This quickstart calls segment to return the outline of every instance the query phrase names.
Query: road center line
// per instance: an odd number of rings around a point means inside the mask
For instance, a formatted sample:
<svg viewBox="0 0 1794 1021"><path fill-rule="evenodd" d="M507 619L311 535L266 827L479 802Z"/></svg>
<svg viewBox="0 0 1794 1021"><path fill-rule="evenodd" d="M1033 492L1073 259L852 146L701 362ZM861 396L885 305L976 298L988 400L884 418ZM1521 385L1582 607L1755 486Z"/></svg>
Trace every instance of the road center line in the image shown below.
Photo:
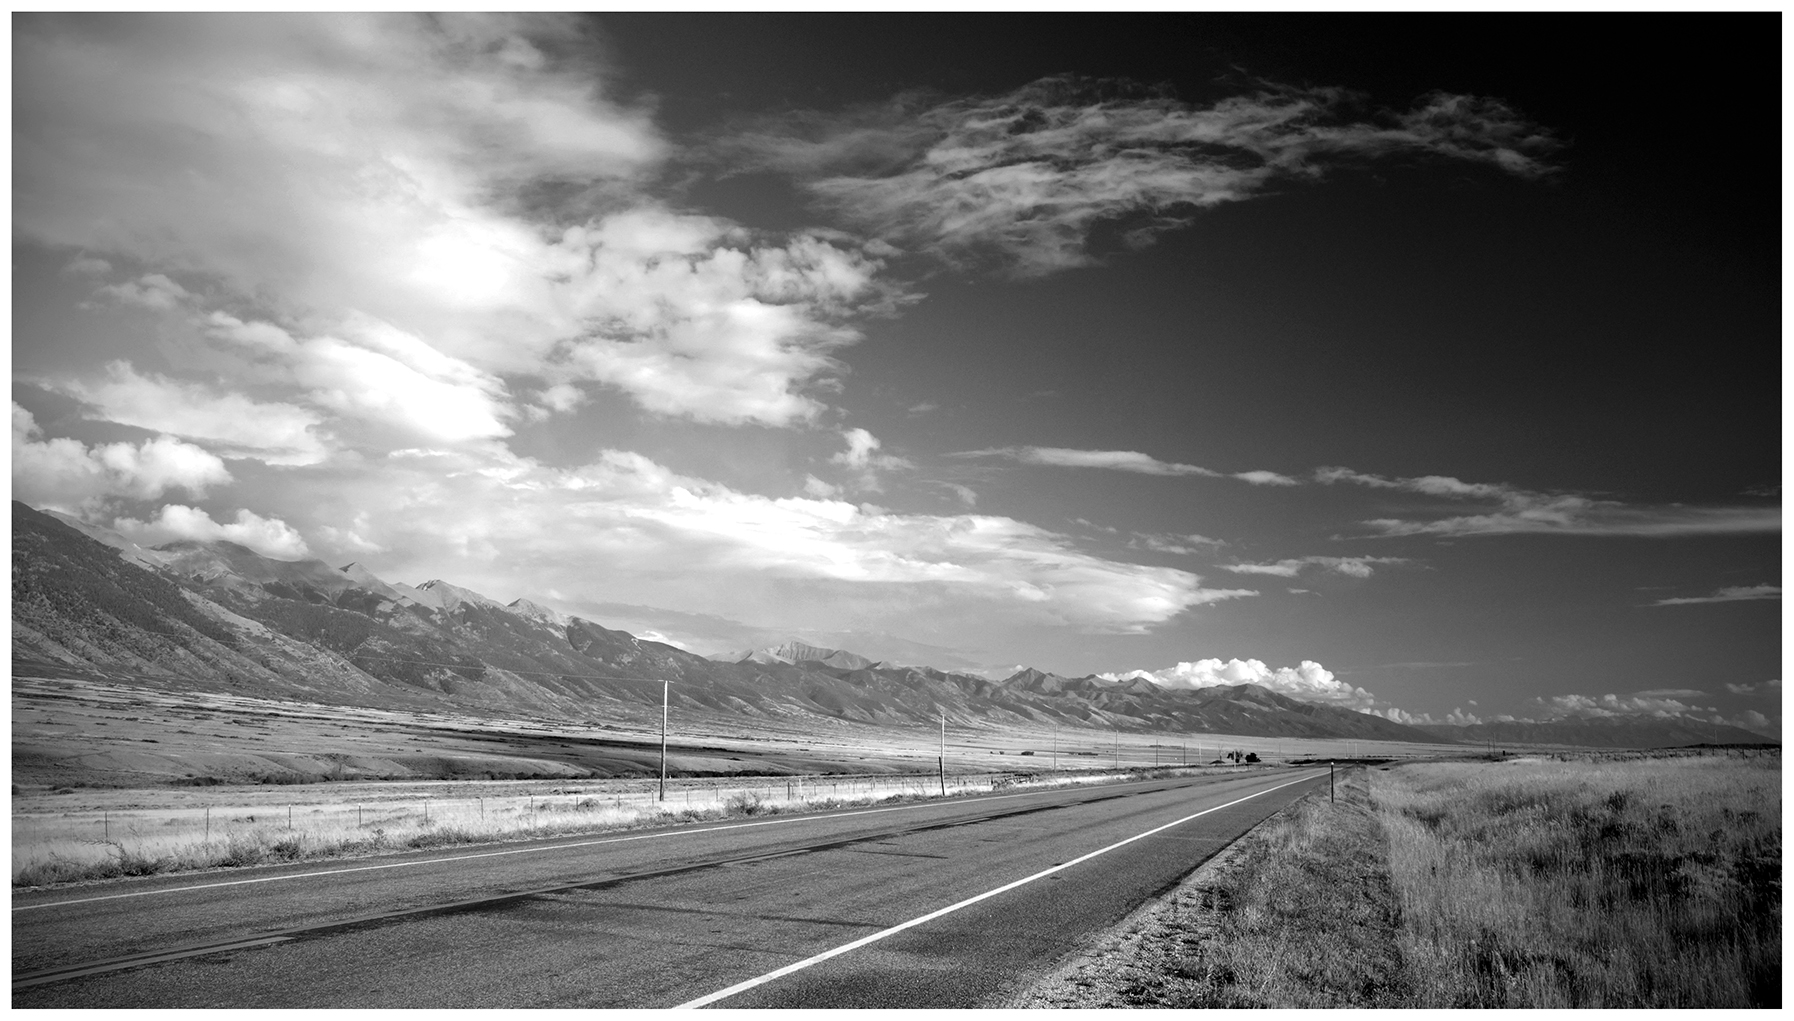
<svg viewBox="0 0 1794 1021"><path fill-rule="evenodd" d="M695 835L742 829L939 807L949 802L935 801L822 815L803 815L784 818L598 839L585 841L454 855L413 861L396 862L179 886L11 906L14 913L139 897L341 875L541 852L573 849L625 842ZM975 800L980 803L1060 793L1075 789L1092 790L1163 781L1147 780L1127 783L1076 788L1064 788L980 797L959 802L965 804Z"/></svg>
<svg viewBox="0 0 1794 1021"><path fill-rule="evenodd" d="M1132 843L1195 819L1292 785L1315 779L1322 775L1317 772L1178 819L1031 875L794 963L699 998L677 1005L670 1009L691 1009L706 1006L886 938L906 930L952 913L997 895L1033 882Z"/></svg>

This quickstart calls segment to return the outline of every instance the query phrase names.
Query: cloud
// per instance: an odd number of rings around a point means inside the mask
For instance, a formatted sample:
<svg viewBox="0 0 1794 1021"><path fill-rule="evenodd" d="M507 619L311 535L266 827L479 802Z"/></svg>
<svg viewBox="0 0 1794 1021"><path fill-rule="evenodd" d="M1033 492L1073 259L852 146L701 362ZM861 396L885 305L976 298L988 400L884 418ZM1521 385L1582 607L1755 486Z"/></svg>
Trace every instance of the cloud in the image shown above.
<svg viewBox="0 0 1794 1021"><path fill-rule="evenodd" d="M154 545L176 540L217 541L224 540L237 543L271 558L291 560L307 557L310 552L302 536L279 518L263 518L245 509L238 509L235 522L220 525L203 510L175 504L162 506L156 518L146 522L127 517L116 519L112 527L143 545Z"/></svg>
<svg viewBox="0 0 1794 1021"><path fill-rule="evenodd" d="M1384 536L1461 536L1503 534L1563 534L1568 535L1662 537L1780 532L1780 508L1742 507L1691 508L1680 505L1638 507L1611 500L1599 500L1577 494L1535 492L1506 484L1468 483L1453 477L1434 475L1393 479L1339 467L1325 467L1315 470L1314 479L1324 484L1343 482L1374 488L1391 489L1447 499L1478 500L1494 505L1487 513L1422 520L1383 518L1362 522Z"/></svg>
<svg viewBox="0 0 1794 1021"><path fill-rule="evenodd" d="M1287 559L1271 564L1241 564L1219 565L1222 569L1237 573L1272 575L1282 577L1296 577L1304 567L1321 566L1340 574L1358 578L1368 578L1373 572L1372 565L1409 563L1409 558L1389 557L1344 557L1311 556L1302 558Z"/></svg>
<svg viewBox="0 0 1794 1021"><path fill-rule="evenodd" d="M1746 695L1779 693L1781 686L1780 679L1773 679L1761 684L1742 684L1726 683L1725 687L1728 692L1735 695Z"/></svg>
<svg viewBox="0 0 1794 1021"><path fill-rule="evenodd" d="M1203 587L1201 577L1183 570L1112 561L1081 551L1070 538L1012 518L972 513L937 515L895 513L818 495L773 499L675 472L638 454L606 449L582 467L558 468L490 446L396 451L362 468L275 474L258 499L282 508L287 521L328 556L367 561L370 569L390 579L445 577L500 598L556 592L566 601L664 605L763 625L828 630L870 629L986 642L993 629L1040 627L1095 633L1143 633L1197 606L1254 595L1250 590ZM362 545L349 549L330 538L350 530ZM376 545L387 552L364 557L361 550Z"/></svg>
<svg viewBox="0 0 1794 1021"><path fill-rule="evenodd" d="M843 320L892 299L892 290L875 279L881 263L841 239L801 234L781 244L762 242L726 221L644 206L565 233L557 254L570 278L563 297L580 330L552 360L552 370L620 387L651 411L712 422L787 425L812 420L824 405L801 389L839 369L830 352L858 341L862 335Z"/></svg>
<svg viewBox="0 0 1794 1021"><path fill-rule="evenodd" d="M134 282L127 282L99 287L95 292L96 297L102 297L124 304L159 310L172 310L195 297L164 274L152 273L144 275ZM91 260L89 265L106 266L105 260Z"/></svg>
<svg viewBox="0 0 1794 1021"><path fill-rule="evenodd" d="M1245 472L1235 473L1232 477L1258 485L1293 486L1301 484L1297 479L1277 473L1264 470L1254 470Z"/></svg>
<svg viewBox="0 0 1794 1021"><path fill-rule="evenodd" d="M977 493L967 486L949 482L939 482L938 484L953 493L958 499L962 505L968 508L975 507L977 503Z"/></svg>
<svg viewBox="0 0 1794 1021"><path fill-rule="evenodd" d="M1151 534L1134 532L1128 543L1129 548L1142 548L1156 552L1180 555L1188 555L1207 552L1203 547L1226 545L1223 541L1195 534Z"/></svg>
<svg viewBox="0 0 1794 1021"><path fill-rule="evenodd" d="M312 345L312 368L355 379L311 393L352 417L392 410L416 424L431 405L444 413L426 428L496 438L508 417L566 411L552 400L515 413L456 404L466 393L427 393L440 374L400 358L422 376L381 388L382 362L355 333L376 322L493 381L520 375L551 388L584 382L615 389L652 413L724 424L794 425L814 420L839 368L829 353L861 339L847 319L905 300L877 275L884 246L821 230L778 236L670 209L645 194L672 149L651 124L651 113L605 97L603 55L585 20L571 16L447 15L23 16L15 27L15 231L23 241L147 267L134 281L102 288L109 299L199 316L208 310L282 330ZM504 403L503 388L487 385L483 399Z"/></svg>
<svg viewBox="0 0 1794 1021"><path fill-rule="evenodd" d="M152 500L175 488L199 496L210 488L233 481L222 460L202 449L168 436L160 436L135 444L120 442L90 447L72 438L45 439L31 413L14 402L12 409L12 485L14 498L35 506L47 506L70 513L110 496Z"/></svg>
<svg viewBox="0 0 1794 1021"><path fill-rule="evenodd" d="M1260 85L1256 91L1201 108L1127 83L1063 76L1043 79L1003 96L929 103L916 95L837 116L802 114L764 123L717 143L717 159L732 169L771 169L797 176L820 203L853 224L957 267L990 262L1015 277L1033 277L1097 262L1092 238L1112 228L1123 246L1137 247L1184 225L1201 210L1254 197L1283 182L1317 180L1333 168L1371 158L1406 155L1484 163L1522 177L1536 178L1551 172L1544 159L1558 143L1498 100L1434 93L1408 111L1359 114L1362 98L1340 89Z"/></svg>
<svg viewBox="0 0 1794 1021"><path fill-rule="evenodd" d="M840 487L828 483L812 475L807 475L803 488L806 495L819 499L832 499L841 493Z"/></svg>
<svg viewBox="0 0 1794 1021"><path fill-rule="evenodd" d="M1704 691L1693 689L1653 689L1636 692L1635 695L1642 697L1656 697L1682 698L1706 695Z"/></svg>
<svg viewBox="0 0 1794 1021"><path fill-rule="evenodd" d="M1642 714L1663 718L1677 717L1700 711L1700 707L1685 703L1676 698L1661 697L1642 692L1631 696L1611 694L1592 696L1577 694L1535 698L1533 702L1541 706L1548 718L1584 718Z"/></svg>
<svg viewBox="0 0 1794 1021"><path fill-rule="evenodd" d="M1145 676L1157 683L1172 689L1196 689L1254 683L1295 699L1357 709L1369 707L1374 699L1369 692L1339 680L1318 662L1304 660L1298 667L1272 668L1257 659L1223 661L1212 658L1191 662L1181 662L1172 667L1154 671L1136 671L1129 675L1103 674L1108 679L1120 679L1124 676Z"/></svg>
<svg viewBox="0 0 1794 1021"><path fill-rule="evenodd" d="M882 445L878 438L865 429L856 427L842 432L847 449L831 457L829 461L846 467L855 474L855 487L861 491L877 492L883 489L877 474L882 471L912 468L913 464L905 458L878 453Z"/></svg>
<svg viewBox="0 0 1794 1021"><path fill-rule="evenodd" d="M113 265L105 259L82 255L65 264L61 271L63 275L73 277L105 277L113 272Z"/></svg>
<svg viewBox="0 0 1794 1021"><path fill-rule="evenodd" d="M1456 707L1442 718L1436 718L1429 713L1413 714L1396 707L1389 707L1381 709L1366 709L1361 711L1404 725L1424 727L1431 726L1469 726L1481 724L1484 720L1475 714ZM1471 705L1477 704L1472 700Z"/></svg>
<svg viewBox="0 0 1794 1021"><path fill-rule="evenodd" d="M1661 599L1649 605L1660 606L1770 599L1781 599L1781 588L1777 585L1762 584L1751 586L1740 586L1721 588L1710 596L1669 598Z"/></svg>
<svg viewBox="0 0 1794 1021"><path fill-rule="evenodd" d="M387 444L423 441L448 444L507 436L512 431L506 421L513 416L504 382L459 359L444 355L426 342L387 323L357 314L348 314L337 331L317 336L295 336L274 323L242 320L222 312L212 312L204 321L206 335L218 352L233 362L239 378L298 387L305 402L363 427L364 438Z"/></svg>
<svg viewBox="0 0 1794 1021"><path fill-rule="evenodd" d="M1109 451L1027 446L1013 446L951 453L951 457L1001 457L1029 464L1106 469L1152 475L1223 477L1224 473L1194 465L1162 461L1136 451ZM1248 471L1230 476L1255 484L1264 485L1295 485L1297 481L1270 471Z"/></svg>
<svg viewBox="0 0 1794 1021"><path fill-rule="evenodd" d="M92 406L101 419L210 444L228 456L253 457L275 465L303 465L324 460L328 450L317 432L321 420L318 414L285 402L261 403L238 394L218 394L204 387L151 374L139 374L129 362L117 361L108 365L106 377L95 383L53 382L49 385Z"/></svg>

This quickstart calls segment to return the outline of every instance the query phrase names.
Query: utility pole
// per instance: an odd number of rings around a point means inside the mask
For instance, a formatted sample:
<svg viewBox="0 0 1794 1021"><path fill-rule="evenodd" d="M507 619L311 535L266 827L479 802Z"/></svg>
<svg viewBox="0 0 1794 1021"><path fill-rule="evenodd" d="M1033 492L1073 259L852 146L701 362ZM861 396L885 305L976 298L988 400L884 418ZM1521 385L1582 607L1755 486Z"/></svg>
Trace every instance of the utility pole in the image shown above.
<svg viewBox="0 0 1794 1021"><path fill-rule="evenodd" d="M667 741L669 692L670 682L663 679L663 708L661 734L659 793L659 800L665 802Z"/></svg>
<svg viewBox="0 0 1794 1021"><path fill-rule="evenodd" d="M939 774L942 797L946 795L945 772L944 766L946 743L946 723L943 709L940 716L940 743Z"/></svg>

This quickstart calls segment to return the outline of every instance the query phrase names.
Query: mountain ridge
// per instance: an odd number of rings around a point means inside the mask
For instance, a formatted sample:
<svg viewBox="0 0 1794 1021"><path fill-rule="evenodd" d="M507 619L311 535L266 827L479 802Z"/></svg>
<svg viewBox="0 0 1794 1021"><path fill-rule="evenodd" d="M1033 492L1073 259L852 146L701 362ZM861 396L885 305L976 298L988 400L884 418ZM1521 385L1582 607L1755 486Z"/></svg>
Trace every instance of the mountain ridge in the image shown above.
<svg viewBox="0 0 1794 1021"><path fill-rule="evenodd" d="M905 666L793 640L733 659L708 658L520 599L507 604L436 578L414 587L385 581L355 562L335 568L319 560L275 561L235 543L184 540L145 550L121 536L110 543L84 529L14 501L14 658L137 672L187 683L319 700L356 699L590 720L630 707L657 706L665 679L677 704L731 716L932 726L935 720L1267 736L1452 743L1453 737L1341 708L1292 699L1256 685L1195 689L1164 688L1140 676L1068 678L1025 666L1000 680L923 666Z"/></svg>

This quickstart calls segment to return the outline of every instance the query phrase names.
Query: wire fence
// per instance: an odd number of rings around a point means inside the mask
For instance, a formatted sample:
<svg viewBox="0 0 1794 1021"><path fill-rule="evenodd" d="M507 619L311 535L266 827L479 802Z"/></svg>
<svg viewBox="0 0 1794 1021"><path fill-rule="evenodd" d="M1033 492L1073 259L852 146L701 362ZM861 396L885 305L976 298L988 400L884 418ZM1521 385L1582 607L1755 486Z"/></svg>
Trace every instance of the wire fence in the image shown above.
<svg viewBox="0 0 1794 1021"><path fill-rule="evenodd" d="M258 804L18 813L12 819L13 877L44 863L151 862L200 864L307 857L336 848L375 847L399 848L599 830L685 820L747 816L910 798L952 796L1111 780L1131 773L1125 769L1070 772L1004 772L669 779L663 796L657 780L575 782L534 790L468 794L462 784L442 795L382 796L362 788L334 801L264 799ZM1161 774L1187 772L1181 767L1162 767Z"/></svg>

